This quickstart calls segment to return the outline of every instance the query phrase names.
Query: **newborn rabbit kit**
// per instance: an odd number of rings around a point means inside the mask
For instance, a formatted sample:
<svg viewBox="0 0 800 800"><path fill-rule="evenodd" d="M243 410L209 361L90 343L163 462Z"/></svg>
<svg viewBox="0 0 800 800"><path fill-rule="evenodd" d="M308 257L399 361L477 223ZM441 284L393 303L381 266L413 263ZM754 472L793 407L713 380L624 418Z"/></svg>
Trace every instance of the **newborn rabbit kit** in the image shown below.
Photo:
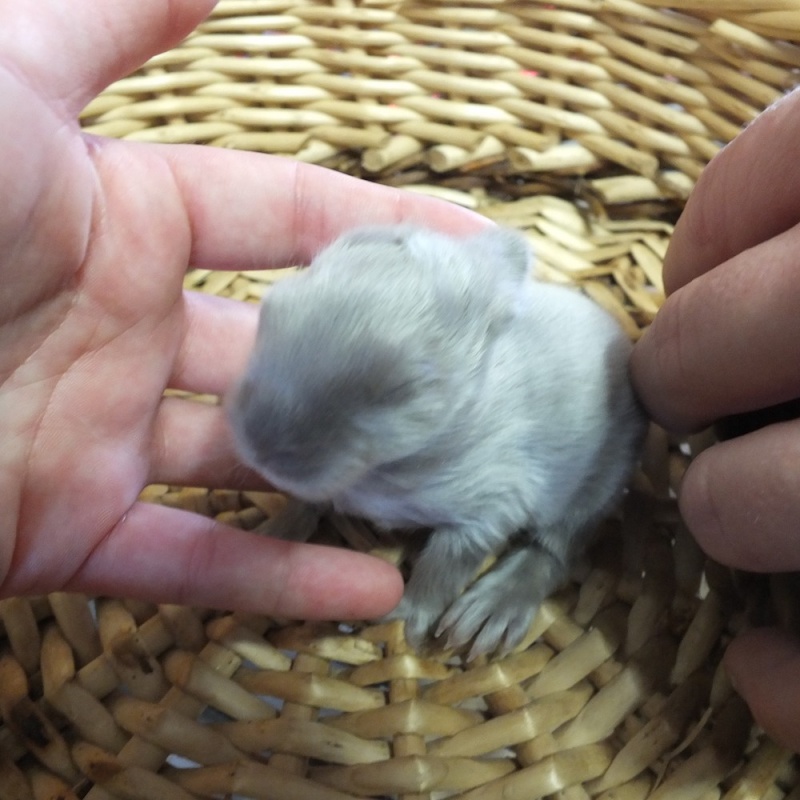
<svg viewBox="0 0 800 800"><path fill-rule="evenodd" d="M356 228L331 244L304 270L276 285L264 299L255 348L245 372L226 404L240 454L273 485L320 511L328 505L390 529L430 529L430 538L413 568L396 616L405 619L406 637L416 646L432 633L456 648L471 642L470 655L513 648L523 639L542 600L565 580L571 565L595 527L620 496L633 469L646 424L628 380L629 340L607 312L574 289L537 282L530 276L532 256L526 240L514 231L493 227L468 237L453 237L409 225ZM499 557L491 569L472 582L488 555Z"/></svg>

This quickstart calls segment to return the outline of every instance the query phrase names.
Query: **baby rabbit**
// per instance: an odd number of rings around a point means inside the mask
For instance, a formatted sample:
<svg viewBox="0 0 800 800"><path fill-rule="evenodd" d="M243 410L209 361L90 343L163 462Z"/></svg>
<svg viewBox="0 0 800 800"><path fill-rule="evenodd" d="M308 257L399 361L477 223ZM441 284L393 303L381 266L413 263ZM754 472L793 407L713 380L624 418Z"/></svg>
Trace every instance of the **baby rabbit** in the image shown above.
<svg viewBox="0 0 800 800"><path fill-rule="evenodd" d="M617 500L633 470L645 424L627 378L630 343L611 316L576 290L536 282L529 276L532 257L524 238L516 232L495 228L461 239L408 225L353 229L320 253L309 268L275 286L264 299L255 348L246 372L227 403L230 420L242 457L274 485L310 504L332 503L336 510L364 517L387 529L430 528L433 532L412 573L396 615L405 618L408 641L418 645L428 633L447 634L447 646L459 647L474 639L470 655L517 646L526 633L541 601L565 580L570 564L599 520ZM496 564L469 587L470 582L488 555L500 555Z"/></svg>

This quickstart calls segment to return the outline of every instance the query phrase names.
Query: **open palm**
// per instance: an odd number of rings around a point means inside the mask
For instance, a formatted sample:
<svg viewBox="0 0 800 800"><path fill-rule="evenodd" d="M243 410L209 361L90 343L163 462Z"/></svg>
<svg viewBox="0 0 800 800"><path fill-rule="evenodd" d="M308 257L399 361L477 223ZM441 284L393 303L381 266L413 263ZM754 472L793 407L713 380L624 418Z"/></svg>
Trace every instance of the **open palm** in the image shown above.
<svg viewBox="0 0 800 800"><path fill-rule="evenodd" d="M79 590L303 616L357 617L390 609L402 588L395 570L367 556L266 540L182 511L136 502L141 488L149 482L229 486L239 466L220 409L162 395L167 387L222 394L245 362L254 335L256 310L243 304L182 292L182 279L188 266L241 269L281 265L307 259L336 233L360 222L417 219L454 231L476 228L477 218L455 208L282 159L199 147L145 145L83 136L75 119L79 111L102 87L184 36L214 5L206 0L157 0L23 4L0 0L0 442L0 587L3 595L60 590Z"/></svg>

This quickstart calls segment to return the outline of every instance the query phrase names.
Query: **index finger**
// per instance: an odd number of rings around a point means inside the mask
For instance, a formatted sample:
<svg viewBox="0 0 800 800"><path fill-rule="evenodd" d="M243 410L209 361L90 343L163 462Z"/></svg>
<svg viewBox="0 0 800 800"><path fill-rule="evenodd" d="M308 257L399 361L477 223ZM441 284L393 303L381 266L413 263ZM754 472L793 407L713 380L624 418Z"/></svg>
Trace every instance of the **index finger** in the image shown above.
<svg viewBox="0 0 800 800"><path fill-rule="evenodd" d="M697 278L671 295L634 349L631 361L631 375L639 396L654 419L673 431L696 430L724 417L774 406L800 396L800 363L796 357L800 326L797 309L800 304L800 282L797 277L800 224L781 234L734 257Z"/></svg>
<svg viewBox="0 0 800 800"><path fill-rule="evenodd" d="M306 264L326 245L344 231L359 225L412 222L455 234L466 234L491 224L488 219L454 204L405 190L375 184L321 167L280 157L208 147L163 145L136 145L127 141L121 145L143 147L147 156L163 158L170 167L185 204L193 235L192 266L214 269L258 269Z"/></svg>
<svg viewBox="0 0 800 800"><path fill-rule="evenodd" d="M192 235L191 266L210 269L249 270L308 264L326 244L351 227L367 224L413 222L454 234L467 234L493 224L485 217L451 203L412 192L371 183L326 169L279 157L196 146L148 145L106 140L104 149L135 147L142 159L162 159L168 163L182 197ZM187 298L187 333L180 351L170 386L215 394L226 389L232 377L240 373L252 346L256 320L255 311L216 298Z"/></svg>
<svg viewBox="0 0 800 800"><path fill-rule="evenodd" d="M738 254L787 230L800 221L800 88L783 98L762 114L712 160L701 176L675 229L664 263L664 281L667 292L671 293Z"/></svg>

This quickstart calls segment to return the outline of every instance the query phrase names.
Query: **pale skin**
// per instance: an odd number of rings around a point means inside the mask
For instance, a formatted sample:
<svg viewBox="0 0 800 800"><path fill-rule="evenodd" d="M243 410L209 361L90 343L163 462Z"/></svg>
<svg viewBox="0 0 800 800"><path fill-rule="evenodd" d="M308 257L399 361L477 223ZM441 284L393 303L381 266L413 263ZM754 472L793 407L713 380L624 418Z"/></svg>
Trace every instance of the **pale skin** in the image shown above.
<svg viewBox="0 0 800 800"><path fill-rule="evenodd" d="M800 92L795 92L767 111L714 159L702 176L675 231L663 268L668 299L652 327L635 349L632 361L634 382L650 413L668 428L681 431L696 430L719 418L775 405L800 396L800 176ZM689 527L707 553L726 565L761 572L800 571L800 419L776 424L709 448L691 464L680 489L680 507ZM781 743L800 752L800 642L774 629L760 629L739 637L727 651L725 662L731 676L762 725Z"/></svg>
<svg viewBox="0 0 800 800"><path fill-rule="evenodd" d="M360 618L390 611L402 594L402 581L396 569L366 555L276 541L248 534L184 511L137 502L140 490L150 482L207 486L258 485L237 460L221 408L161 397L166 387L223 395L243 367L254 338L257 307L181 291L188 266L228 269L261 268L306 262L339 231L368 222L418 221L454 232L468 232L483 225L477 216L445 203L357 181L333 172L261 155L189 146L155 146L85 137L76 115L102 87L183 38L214 6L207 0L124 0L24 3L0 0L0 447L0 595L6 596L63 590L135 596L155 601L252 610L290 617Z"/></svg>
<svg viewBox="0 0 800 800"><path fill-rule="evenodd" d="M0 500L0 597L68 590L255 611L289 617L341 619L380 615L395 606L403 590L394 568L363 555L259 538L182 511L136 502L141 488L151 482L214 486L256 485L236 459L221 410L161 396L166 387L223 394L243 367L255 335L256 309L215 298L182 293L186 267L243 269L306 262L333 236L357 224L414 221L456 233L473 231L483 223L463 210L288 161L209 148L145 145L84 137L76 120L78 112L104 86L183 38L214 5L208 0L82 0L0 1ZM633 365L636 384L655 417L673 428L692 429L725 414L800 395L800 371L796 360L800 199L800 95L795 95L757 122L707 170L676 233L664 271L671 297L653 330L636 348ZM688 471L680 506L703 547L725 563L764 570L800 569L795 522L800 501L800 423L785 423L707 450ZM776 632L757 632L733 644L725 662L759 719L781 742L800 750L800 646Z"/></svg>

